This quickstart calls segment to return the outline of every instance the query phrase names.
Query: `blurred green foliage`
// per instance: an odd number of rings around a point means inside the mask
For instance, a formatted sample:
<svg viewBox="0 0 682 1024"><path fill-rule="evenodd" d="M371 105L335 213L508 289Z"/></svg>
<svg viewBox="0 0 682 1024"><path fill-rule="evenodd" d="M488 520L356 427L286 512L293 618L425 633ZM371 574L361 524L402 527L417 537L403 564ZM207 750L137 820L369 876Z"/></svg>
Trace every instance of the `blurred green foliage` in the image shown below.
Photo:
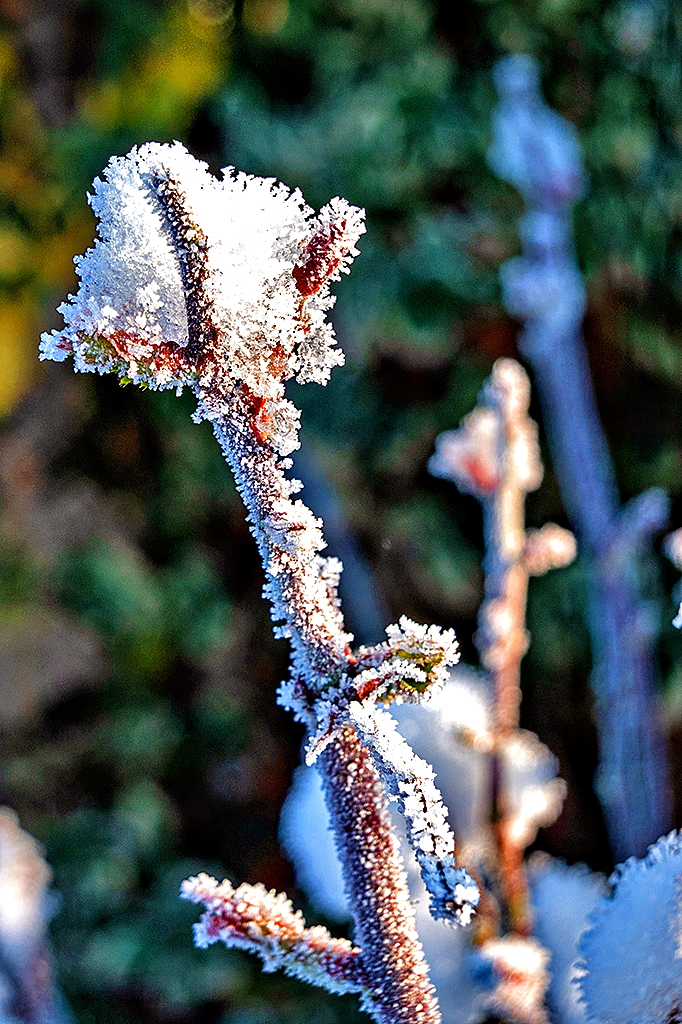
<svg viewBox="0 0 682 1024"><path fill-rule="evenodd" d="M325 389L292 387L309 441L338 492L391 613L456 626L468 662L481 590L481 526L477 503L425 474L434 436L468 413L495 357L515 354L516 329L500 305L496 269L518 249L519 198L486 168L494 59L508 50L529 49L542 59L548 100L580 127L590 181L576 217L578 247L590 294L585 330L601 408L625 498L655 484L671 490L676 526L681 525L682 491L682 185L681 12L674 2L546 0L245 0L241 3L65 0L52 44L29 32L43 8L5 4L0 46L0 334L3 351L0 409L6 413L0 470L4 503L0 527L0 652L16 710L0 718L2 797L46 846L61 904L52 926L61 981L79 1021L196 1021L229 1024L323 1024L360 1019L353 1000L334 1000L282 978L263 976L257 964L225 950L193 951L189 929L197 910L176 900L179 881L200 868L289 890L306 909L277 843L277 815L299 752L300 732L275 706L274 689L285 670L286 649L271 638L260 569L232 482L208 426L190 423L191 400L118 388L116 381L71 376L66 366L40 374L34 357L39 326L56 323L51 309L74 283L70 257L88 244L94 227L82 194L109 157L141 141L179 137L215 168L230 163L298 185L316 207L338 193L367 208L368 230L353 274L339 285L335 324L349 361ZM610 856L591 781L596 760L581 563L532 583L528 619L534 643L524 664L523 720L557 753L571 793L565 814L539 841L551 852L604 869ZM680 806L682 645L670 627L674 573L667 568L663 586L650 586L652 622L662 626L661 666ZM529 502L530 525L564 517L547 452L546 481ZM46 80L38 45L47 46L57 72ZM58 80L69 83L57 112L44 97L58 95Z"/></svg>

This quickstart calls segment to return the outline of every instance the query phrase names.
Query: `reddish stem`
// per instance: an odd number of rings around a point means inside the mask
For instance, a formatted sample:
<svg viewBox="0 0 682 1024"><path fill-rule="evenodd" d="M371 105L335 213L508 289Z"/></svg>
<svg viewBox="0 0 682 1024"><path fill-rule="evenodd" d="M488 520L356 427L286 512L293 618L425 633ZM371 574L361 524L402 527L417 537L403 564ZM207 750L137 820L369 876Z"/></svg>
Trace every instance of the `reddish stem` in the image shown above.
<svg viewBox="0 0 682 1024"><path fill-rule="evenodd" d="M365 749L352 729L348 728L321 753L318 761L338 852L343 868L346 890L356 923L356 941L362 950L362 961L373 995L370 1011L378 1024L440 1024L441 1016L416 928L398 840L394 832L383 787Z"/></svg>

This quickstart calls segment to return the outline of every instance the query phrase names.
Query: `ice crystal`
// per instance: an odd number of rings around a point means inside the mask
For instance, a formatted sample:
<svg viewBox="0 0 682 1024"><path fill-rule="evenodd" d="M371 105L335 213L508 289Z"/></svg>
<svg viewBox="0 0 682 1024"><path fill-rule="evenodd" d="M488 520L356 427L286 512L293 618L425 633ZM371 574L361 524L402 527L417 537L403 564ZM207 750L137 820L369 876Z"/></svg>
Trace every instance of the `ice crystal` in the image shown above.
<svg viewBox="0 0 682 1024"><path fill-rule="evenodd" d="M346 940L333 938L326 929L320 926L307 929L301 911L294 912L290 901L282 894L267 890L261 885L242 884L235 890L227 879L220 883L203 873L182 883L181 898L206 906L206 911L194 928L195 945L203 949L217 941L261 956L266 973L282 969L289 975L339 994L353 992L366 994L367 984L362 968L361 951Z"/></svg>
<svg viewBox="0 0 682 1024"><path fill-rule="evenodd" d="M110 162L90 201L100 221L98 241L77 264L82 286L61 309L67 328L42 337L41 357L62 360L71 351L77 371L116 372L121 378L155 388L190 388L199 400L195 419L209 419L236 480L265 569L264 595L270 602L276 635L291 640L291 675L280 689L280 702L291 709L310 731L313 757L349 725L356 725L389 789L404 807L438 914L466 923L476 902L476 887L454 861L454 844L433 779L403 741L394 743L376 701L411 700L440 684L458 655L454 634L401 619L382 645L352 653L336 593L341 563L323 557L322 524L301 500L291 500L301 484L284 476L292 462L285 457L298 447L298 410L284 397L287 380L326 382L333 366L343 362L325 315L332 303L328 284L347 272L363 228L363 213L337 197L316 216L299 193L276 182L226 169L219 180L177 144L148 144ZM258 888L243 892L245 910L257 905L267 917L269 903ZM292 962L316 969L302 946ZM230 941L247 942L233 921ZM208 937L210 912L200 936Z"/></svg>
<svg viewBox="0 0 682 1024"><path fill-rule="evenodd" d="M337 280L356 254L355 244L363 231L362 212L335 198L316 218L298 190L293 191L272 179L252 177L227 167L219 180L177 143L170 146L151 143L111 160L89 201L99 219L99 241L76 263L82 284L77 297L61 307L68 329L43 336L43 357L62 359L72 350L78 370L114 371L155 388L190 384L201 393L243 391L283 407L283 382L291 377L325 383L333 366L344 360L324 315L332 303L328 281ZM265 432L275 407L259 410ZM288 447L292 440L282 437L280 444Z"/></svg>
<svg viewBox="0 0 682 1024"><path fill-rule="evenodd" d="M111 160L89 201L99 219L99 240L77 263L81 284L78 294L60 308L67 328L42 337L40 357L61 360L72 352L77 371L116 372L120 377L155 388L190 386L199 400L197 416L211 419L244 499L268 576L266 589L280 633L292 639L295 674L317 690L342 663L349 637L344 634L336 596L339 563L319 557L324 544L320 523L302 502L290 500L298 485L284 477L284 457L298 447L298 410L283 396L286 380L327 382L332 367L344 361L325 316L332 303L328 284L347 270L363 227L363 212L336 198L316 217L299 192L269 179L249 176L227 167L219 180L177 143L170 146L151 143Z"/></svg>
<svg viewBox="0 0 682 1024"><path fill-rule="evenodd" d="M580 941L583 975L580 985L587 1007L589 1019L604 1024L661 1024L679 1019L682 1008L682 837L673 831L652 846L644 859L631 858L616 869L610 880L613 890L611 895L601 899L591 918L591 926Z"/></svg>
<svg viewBox="0 0 682 1024"><path fill-rule="evenodd" d="M407 751L413 768L430 774L432 763L456 832L467 844L480 834L490 815L491 764L489 756L491 700L485 680L466 666L450 670L448 681L423 704L408 703L393 709L400 732L409 743L403 746L400 737L392 737L400 753ZM298 881L316 907L335 918L346 917L347 907L337 857L327 829L329 820L317 771L313 765L297 769L291 789L283 808L280 829L283 843L294 864ZM392 776L391 786L397 789L401 780L395 778L394 769L386 765ZM429 764L417 757L414 761L410 746L429 760ZM373 744L377 742L363 730L364 738ZM406 828L403 837L408 841Z"/></svg>
<svg viewBox="0 0 682 1024"><path fill-rule="evenodd" d="M441 686L459 655L454 632L416 624L403 615L399 623L387 627L388 641L371 648L360 648L356 655L349 658L349 672L336 687L330 688L314 701L310 709L316 720L307 748L307 764L312 764L333 737L349 724L357 731L384 783L406 820L408 841L413 848L432 901L432 912L435 917L464 924L469 922L478 901L478 890L465 870L456 867L454 837L447 823L447 815L440 793L433 782L434 774L430 766L415 754L397 731L392 717L377 707L377 701L411 702L428 690L428 697ZM281 700L291 706L291 696L285 687Z"/></svg>
<svg viewBox="0 0 682 1024"><path fill-rule="evenodd" d="M391 624L386 629L388 640L372 647L360 647L355 654L347 654L346 669L335 685L327 688L308 709L318 720L309 740L307 762L312 763L331 738L347 724L354 704L361 701L370 709L378 702L389 703L417 702L421 698L429 699L445 683L450 668L459 660L459 647L453 630L442 630L439 626L423 626L402 615L398 624ZM297 712L301 699L296 688L283 687L279 702Z"/></svg>
<svg viewBox="0 0 682 1024"><path fill-rule="evenodd" d="M493 706L491 689L487 678L467 667L456 666L445 686L428 701L421 705L396 708L394 713L401 733L418 754L428 758L436 773L436 779L449 811L450 820L459 842L468 848L479 843L483 831L487 826L491 815L492 770L491 761Z"/></svg>

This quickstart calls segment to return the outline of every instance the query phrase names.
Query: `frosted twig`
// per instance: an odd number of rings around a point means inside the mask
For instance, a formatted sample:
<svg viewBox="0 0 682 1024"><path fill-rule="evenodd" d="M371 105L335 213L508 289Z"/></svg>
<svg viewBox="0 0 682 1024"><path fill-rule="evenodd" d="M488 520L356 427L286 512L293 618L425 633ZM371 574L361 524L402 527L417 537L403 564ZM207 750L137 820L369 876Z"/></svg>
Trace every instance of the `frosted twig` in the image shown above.
<svg viewBox="0 0 682 1024"><path fill-rule="evenodd" d="M615 476L596 406L581 330L586 291L575 259L570 210L584 187L584 174L576 129L547 106L541 94L539 64L527 55L512 55L498 62L494 74L500 100L495 115L489 161L494 171L521 191L527 210L519 225L525 254L504 264L500 274L506 310L525 322L519 346L534 370L563 501L590 566L589 624L594 662L593 676L600 741L599 791L616 856L639 853L670 825L670 797L663 739L653 704L654 684L653 651L654 632L640 590L640 564L653 535L664 527L668 513L668 496L654 488L637 505L648 510L646 516L632 515L620 506Z"/></svg>
<svg viewBox="0 0 682 1024"><path fill-rule="evenodd" d="M205 905L206 911L194 928L195 944L201 949L219 941L230 947L239 948L261 956L266 973L282 968L289 975L339 994L351 992L362 993L365 1000L369 998L367 979L363 976L361 951L346 940L334 939L324 927L306 928L301 912L295 912L286 896L267 890L261 885L242 884L235 890L227 879L220 883L203 873L182 883L181 898Z"/></svg>
<svg viewBox="0 0 682 1024"><path fill-rule="evenodd" d="M539 487L543 472L537 441L537 427L528 416L529 381L522 367L511 359L496 361L478 406L463 421L459 429L440 434L428 469L435 475L452 479L461 490L477 495L483 507L485 542L485 599L479 614L479 628L476 638L482 663L492 677L494 692L494 717L489 748L499 762L494 802L497 819L498 859L513 930L525 935L529 927L526 883L522 857L529 839L517 813L505 806L504 764L521 741L518 725L520 698L520 663L529 643L525 623L528 577L571 563L577 550L571 533L551 523L538 530L525 532L524 507L526 493ZM548 800L546 819L553 820L562 804L563 784Z"/></svg>
<svg viewBox="0 0 682 1024"><path fill-rule="evenodd" d="M298 447L298 411L284 396L286 380L326 382L333 367L344 360L324 315L332 303L328 284L347 272L363 228L363 213L337 197L316 216L300 195L270 179L252 178L228 168L219 181L180 146L148 145L110 162L90 201L100 219L100 240L77 264L82 283L78 295L61 308L67 328L42 337L41 357L62 360L71 351L78 371L115 372L123 379L154 388L190 388L198 398L196 417L210 420L235 477L264 566L276 635L291 640L291 674L280 690L280 700L310 729L312 756L320 754L328 801L340 807L338 787L347 787L362 749L349 725L361 706L367 744L389 783L409 754L401 749L394 765L381 751L371 724L377 701L413 699L441 681L457 656L454 635L403 620L389 629L387 642L352 653L336 593L341 563L323 557L322 525L301 500L291 500L301 484L284 476L292 462L285 457ZM355 821L361 825L359 862L337 834L347 886L359 894L354 910L368 976L375 982L370 1001L376 1021L435 1024L439 1017L406 900L390 901L385 878L376 898L369 895L375 880L368 850L376 827L386 848L383 869L398 893L404 885L403 871L377 782L360 788L347 791ZM449 847L435 898L442 912L449 906L452 920L468 920L477 892L463 871L454 871ZM425 843L429 825L445 817L439 795L431 783L423 797L428 813L412 839ZM426 880L437 877L437 865L429 863ZM367 760L364 770L368 780L377 776ZM382 960L372 967L372 949Z"/></svg>
<svg viewBox="0 0 682 1024"><path fill-rule="evenodd" d="M395 720L386 711L373 711L359 701L349 704L349 717L359 736L369 749L374 763L405 820L408 840L413 850L429 895L432 917L469 924L478 900L478 890L465 870L456 866L454 836L448 824L441 796L433 782L435 775L429 764L417 756L397 731Z"/></svg>
<svg viewBox="0 0 682 1024"><path fill-rule="evenodd" d="M494 840L484 872L491 880L491 890L481 902L476 940L495 971L499 981L489 1007L531 1024L546 1020L543 999L548 981L543 950L530 936L531 920L524 856L526 847L534 840L538 826L553 823L560 811L565 794L564 781L555 778L555 760L533 734L519 730L520 668L529 640L525 625L528 578L571 563L577 551L573 534L555 524L526 532L524 506L527 493L539 487L543 473L537 438L537 426L528 415L530 385L524 369L512 359L497 360L476 408L462 422L460 428L440 435L428 469L435 475L453 480L461 490L476 495L483 506L485 546L485 599L480 610L476 640L482 663L492 679L494 698L492 723L476 737L477 748L489 750L492 760ZM500 919L507 923L511 934L498 938Z"/></svg>

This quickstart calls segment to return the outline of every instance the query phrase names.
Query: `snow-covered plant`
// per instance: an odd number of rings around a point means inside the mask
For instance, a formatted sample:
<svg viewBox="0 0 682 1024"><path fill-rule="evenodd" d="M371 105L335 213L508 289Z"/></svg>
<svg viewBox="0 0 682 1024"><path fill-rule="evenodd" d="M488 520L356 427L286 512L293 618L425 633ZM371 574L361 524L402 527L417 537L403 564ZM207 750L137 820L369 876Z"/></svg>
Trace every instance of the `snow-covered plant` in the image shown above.
<svg viewBox="0 0 682 1024"><path fill-rule="evenodd" d="M363 980L363 1004L379 1022L431 1023L440 1019L415 927L399 847L390 822L385 790L397 801L428 890L434 915L454 923L468 923L479 897L475 884L454 859L454 838L430 767L399 737L382 705L425 699L442 684L458 655L454 633L400 619L382 644L352 651L337 596L340 562L322 557L322 525L301 500L291 500L301 485L285 475L292 465L287 456L298 447L299 412L284 395L287 380L327 382L332 368L344 361L325 316L332 303L329 285L348 270L364 227L362 212L336 197L316 216L299 193L273 181L226 169L218 179L178 145L149 144L110 161L90 200L99 221L99 240L76 264L82 282L78 294L60 308L67 327L43 337L40 356L60 361L72 354L75 370L117 374L121 379L155 389L189 387L197 397L196 419L209 419L232 470L266 571L265 595L271 603L276 635L290 639L291 671L278 697L309 729L308 759L318 761L360 949L351 958ZM292 924L284 898L265 898L259 890L234 903L230 887L201 883L185 892L206 895L209 914L244 914L244 926L218 928L221 941L241 945L253 936L253 913L282 937L275 960L300 974L304 945L311 942L320 956L305 977L329 985L334 940L324 955L298 919Z"/></svg>
<svg viewBox="0 0 682 1024"><path fill-rule="evenodd" d="M220 941L228 945L256 953L262 958L265 972L271 972L281 968L288 974L338 994L350 992L362 993L364 1002L369 1002L368 979L363 975L361 951L345 939L335 939L321 926L306 928L300 911L296 912L285 896L267 890L261 885L242 884L235 890L227 880L219 884L213 879L203 874L183 882L180 897L208 908L194 928L195 944L202 949Z"/></svg>
<svg viewBox="0 0 682 1024"><path fill-rule="evenodd" d="M658 842L644 861L630 860L612 875L613 894L603 897L604 879L582 866L570 868L547 857L527 868L522 857L542 825L552 824L560 810L566 787L556 776L556 760L534 735L518 728L520 663L529 641L524 622L528 578L567 564L576 556L575 538L553 523L531 532L524 527L524 496L543 480L535 425L528 416L529 381L521 366L510 359L496 362L479 404L458 429L441 435L429 468L480 499L484 511L486 591L477 639L487 680L455 668L445 686L424 705L396 708L399 729L417 750L427 751L450 809L462 856L480 883L481 897L476 923L463 942L446 933L422 932L449 1024L469 1024L492 1013L511 1021L540 1024L551 1019L556 1024L650 1024L679 1021L682 1010L682 843L676 834ZM300 776L286 810L285 831L298 868L312 853L304 821L320 817L317 790ZM331 901L338 912L340 901L324 878L309 879L314 899ZM420 909L418 881L411 879L419 921ZM674 533L667 547L674 558L679 537Z"/></svg>
<svg viewBox="0 0 682 1024"><path fill-rule="evenodd" d="M572 533L550 522L537 531L524 528L525 495L540 485L543 473L537 439L537 425L527 416L531 386L520 364L508 359L497 361L478 404L457 429L441 434L428 468L478 497L484 509L486 589L477 638L484 672L456 666L444 686L425 703L391 708L392 723L416 751L430 759L443 792L462 857L479 884L481 898L473 928L462 937L432 930L424 919L425 894L418 874L410 878L417 919L448 1024L472 1024L490 1013L526 1024L547 1022L551 979L556 970L558 985L564 982L577 955L575 926L555 957L556 943L540 938L540 921L536 929L533 908L536 892L547 893L546 870L537 872L531 889L524 861L525 849L535 840L539 828L555 822L565 797L565 784L557 776L557 760L533 733L519 729L520 665L529 640L525 625L526 597L529 577L569 564L575 556L576 546ZM300 769L283 813L282 834L302 884L317 905L331 908L337 917L343 910L331 854L308 823L325 821L318 786ZM561 1006L565 1005L565 983L561 989ZM321 855L324 866L310 864Z"/></svg>

